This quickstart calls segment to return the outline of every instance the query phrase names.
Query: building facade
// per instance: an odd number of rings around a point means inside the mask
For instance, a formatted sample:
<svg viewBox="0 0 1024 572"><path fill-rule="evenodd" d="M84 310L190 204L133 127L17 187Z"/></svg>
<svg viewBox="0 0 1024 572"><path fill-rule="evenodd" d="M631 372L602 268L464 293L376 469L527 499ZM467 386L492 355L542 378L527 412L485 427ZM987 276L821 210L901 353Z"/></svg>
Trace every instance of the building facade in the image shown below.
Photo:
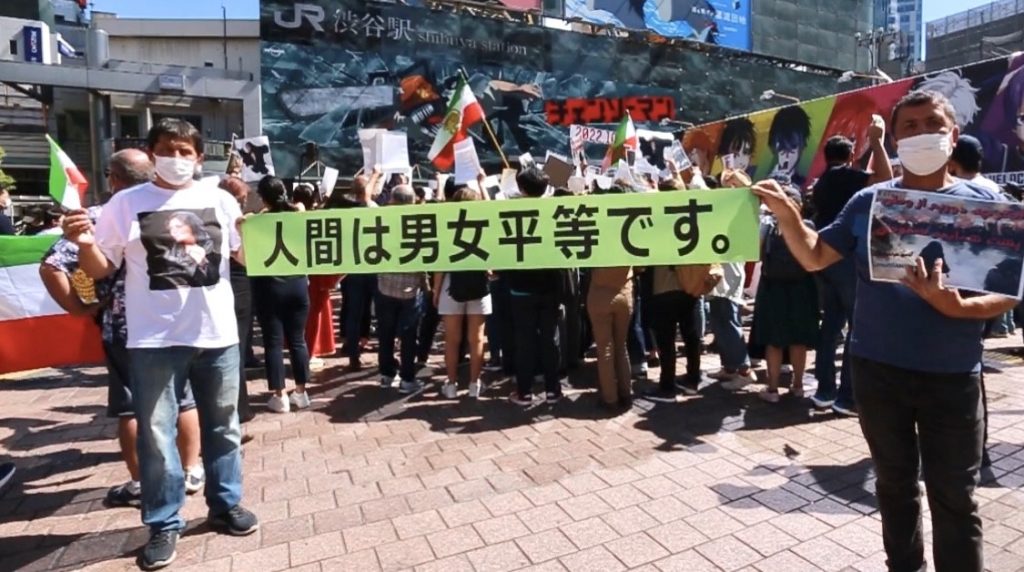
<svg viewBox="0 0 1024 572"><path fill-rule="evenodd" d="M989 4L927 23L926 32L927 54L927 67L929 71L947 68L1006 55L1024 50L1024 0L999 0Z"/></svg>
<svg viewBox="0 0 1024 572"><path fill-rule="evenodd" d="M752 40L752 52L841 70L868 71L869 59L867 51L858 45L856 33L864 33L872 29L873 0L842 0L843 10L836 10L836 0L751 0Z"/></svg>
<svg viewBox="0 0 1024 572"><path fill-rule="evenodd" d="M7 52L0 53L0 61L31 62L72 72L98 68L120 73L124 77L149 77L153 80L148 87L91 91L65 87L0 85L0 145L7 153L3 166L17 181L17 194L45 195L49 168L48 149L43 133L53 135L76 164L100 187L104 180L95 173L108 154L120 148L142 145L144 136L155 121L167 116L187 119L198 127L209 142L205 150L208 170L223 169L227 158L227 143L236 135L258 134L259 105L246 107L238 97L202 97L201 85L236 86L251 85L257 90L260 71L259 30L256 20L152 20L118 19L114 14L82 11L77 2L51 0L28 12L49 19L37 21L3 17L8 7L0 5L0 35L12 41L2 43ZM25 21L64 39L63 60L55 38L38 59L25 57ZM153 88L159 78L161 89ZM95 148L102 149L98 160ZM256 114L255 127L250 116Z"/></svg>

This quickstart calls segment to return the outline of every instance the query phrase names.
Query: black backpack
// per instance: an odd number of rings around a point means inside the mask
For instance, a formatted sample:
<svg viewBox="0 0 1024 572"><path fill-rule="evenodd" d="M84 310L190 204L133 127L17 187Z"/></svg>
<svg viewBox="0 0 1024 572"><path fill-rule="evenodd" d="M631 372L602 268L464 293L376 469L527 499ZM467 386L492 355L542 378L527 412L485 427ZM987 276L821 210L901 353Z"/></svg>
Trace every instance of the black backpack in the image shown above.
<svg viewBox="0 0 1024 572"><path fill-rule="evenodd" d="M451 272L449 276L448 294L454 301L462 303L481 299L489 294L489 283L486 273L482 271L461 271L459 272Z"/></svg>
<svg viewBox="0 0 1024 572"><path fill-rule="evenodd" d="M793 281L805 278L809 274L794 257L786 244L776 222L771 222L764 245L764 259L762 265L762 276L773 280L786 281Z"/></svg>

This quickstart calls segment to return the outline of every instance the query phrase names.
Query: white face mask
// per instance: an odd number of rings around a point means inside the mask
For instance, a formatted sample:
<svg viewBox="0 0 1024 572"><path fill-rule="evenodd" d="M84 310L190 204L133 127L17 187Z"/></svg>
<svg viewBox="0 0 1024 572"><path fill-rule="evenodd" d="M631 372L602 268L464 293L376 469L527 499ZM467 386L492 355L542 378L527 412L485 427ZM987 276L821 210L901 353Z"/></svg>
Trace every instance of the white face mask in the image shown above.
<svg viewBox="0 0 1024 572"><path fill-rule="evenodd" d="M904 169L918 176L928 176L945 168L953 149L952 141L949 133L929 133L905 138L898 141L897 146L897 151L900 162Z"/></svg>
<svg viewBox="0 0 1024 572"><path fill-rule="evenodd" d="M173 157L155 156L155 163L154 163L156 174L164 181L174 186L182 186L193 180L196 166L196 162L191 159Z"/></svg>

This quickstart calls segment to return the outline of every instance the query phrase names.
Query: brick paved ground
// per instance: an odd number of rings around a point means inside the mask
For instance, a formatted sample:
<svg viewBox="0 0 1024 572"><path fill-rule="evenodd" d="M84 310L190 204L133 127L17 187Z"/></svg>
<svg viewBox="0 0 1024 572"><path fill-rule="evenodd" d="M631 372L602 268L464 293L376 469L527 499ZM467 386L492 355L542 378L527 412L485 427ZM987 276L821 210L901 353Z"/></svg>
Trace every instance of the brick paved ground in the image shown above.
<svg viewBox="0 0 1024 572"><path fill-rule="evenodd" d="M314 409L282 416L264 412L247 428L256 438L244 451L245 503L262 518L262 530L243 539L215 535L202 524L206 509L200 497L189 498L185 512L190 527L180 542L177 570L272 572L289 568L306 572L392 570L483 571L726 570L798 572L805 570L884 570L870 461L856 421L809 413L807 407L789 401L774 407L758 401L752 392L734 396L713 385L678 405L638 405L618 418L601 413L592 390L572 390L564 403L523 411L501 399L511 390L505 383L480 402L439 400L435 388L409 399L376 388L375 371L343 376L339 360L330 360L314 388ZM0 458L15 457L21 482L0 501L0 570L84 569L129 571L146 536L135 509L104 509L101 500L107 488L126 479L114 442L115 425L104 417L105 380L102 368L44 372L0 381ZM998 372L987 377L993 463L978 494L984 518L988 567L1001 572L1024 568L1024 362L1001 351ZM593 363L571 379L579 388L592 385ZM262 380L250 384L262 411ZM705 356L705 370L713 368L715 356Z"/></svg>

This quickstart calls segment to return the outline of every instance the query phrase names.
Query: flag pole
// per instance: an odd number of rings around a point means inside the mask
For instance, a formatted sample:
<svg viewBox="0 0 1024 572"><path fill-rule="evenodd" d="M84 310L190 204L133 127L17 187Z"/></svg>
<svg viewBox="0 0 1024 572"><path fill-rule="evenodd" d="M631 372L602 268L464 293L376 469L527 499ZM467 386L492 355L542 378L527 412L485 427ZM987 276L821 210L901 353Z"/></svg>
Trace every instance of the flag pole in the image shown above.
<svg viewBox="0 0 1024 572"><path fill-rule="evenodd" d="M483 115L483 125L496 151L498 152L503 164L506 169L510 168L509 163L490 125L486 115ZM461 77L468 87L469 85L469 79L464 67L460 67L458 71ZM481 105L481 112L482 110L482 103Z"/></svg>

